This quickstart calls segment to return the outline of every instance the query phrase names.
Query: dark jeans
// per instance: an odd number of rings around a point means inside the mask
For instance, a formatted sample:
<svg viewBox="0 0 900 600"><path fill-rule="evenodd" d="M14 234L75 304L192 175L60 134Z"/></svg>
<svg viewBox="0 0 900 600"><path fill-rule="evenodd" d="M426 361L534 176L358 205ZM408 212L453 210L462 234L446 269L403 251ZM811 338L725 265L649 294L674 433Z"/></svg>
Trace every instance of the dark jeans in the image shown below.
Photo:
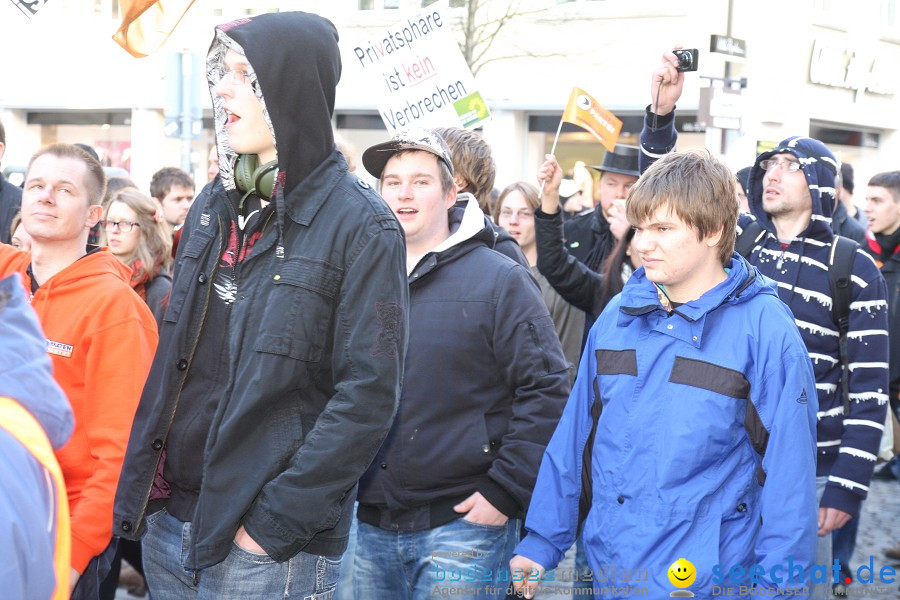
<svg viewBox="0 0 900 600"><path fill-rule="evenodd" d="M845 579L853 574L850 564L855 548L857 536L862 510L860 514L850 520L841 528L833 531L832 536L832 546L833 558L838 560L841 566L840 578L842 583L846 583Z"/></svg>
<svg viewBox="0 0 900 600"><path fill-rule="evenodd" d="M118 539L118 549L112 561L109 573L103 581L100 588L100 600L114 600L118 586L120 572L123 559L131 565L139 574L143 576L143 571L141 551L141 542L124 539Z"/></svg>

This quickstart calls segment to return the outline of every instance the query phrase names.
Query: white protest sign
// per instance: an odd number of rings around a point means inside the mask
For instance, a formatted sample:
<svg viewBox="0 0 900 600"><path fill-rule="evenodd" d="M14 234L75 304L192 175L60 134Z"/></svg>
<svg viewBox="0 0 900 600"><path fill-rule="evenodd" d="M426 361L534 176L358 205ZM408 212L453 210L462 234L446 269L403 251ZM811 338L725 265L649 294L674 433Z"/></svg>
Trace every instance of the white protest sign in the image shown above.
<svg viewBox="0 0 900 600"><path fill-rule="evenodd" d="M354 64L364 72L372 87L380 115L391 135L410 127L434 127L451 126L472 127L490 118L490 114L455 39L447 18L431 5L386 28L373 31L367 39L353 48Z"/></svg>

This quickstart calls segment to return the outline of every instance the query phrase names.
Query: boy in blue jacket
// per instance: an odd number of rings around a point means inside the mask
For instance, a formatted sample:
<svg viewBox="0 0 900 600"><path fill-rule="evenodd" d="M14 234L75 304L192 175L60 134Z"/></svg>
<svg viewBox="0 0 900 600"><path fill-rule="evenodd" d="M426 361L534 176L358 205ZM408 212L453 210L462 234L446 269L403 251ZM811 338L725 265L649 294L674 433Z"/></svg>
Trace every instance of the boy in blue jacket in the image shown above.
<svg viewBox="0 0 900 600"><path fill-rule="evenodd" d="M636 248L643 264L606 308L591 330L570 400L544 456L526 520L527 537L518 545L511 567L516 586L529 599L545 570L554 568L574 541L578 526L583 520L585 549L594 574L594 595L663 597L673 593L704 598L731 587L730 595L748 595L750 586L767 587L767 597L798 593L809 579L816 534L816 388L811 364L789 310L778 298L774 284L733 251L738 208L732 172L707 153L668 154L650 168L628 194L627 218L635 228ZM551 189L562 174L546 164L542 172Z"/></svg>

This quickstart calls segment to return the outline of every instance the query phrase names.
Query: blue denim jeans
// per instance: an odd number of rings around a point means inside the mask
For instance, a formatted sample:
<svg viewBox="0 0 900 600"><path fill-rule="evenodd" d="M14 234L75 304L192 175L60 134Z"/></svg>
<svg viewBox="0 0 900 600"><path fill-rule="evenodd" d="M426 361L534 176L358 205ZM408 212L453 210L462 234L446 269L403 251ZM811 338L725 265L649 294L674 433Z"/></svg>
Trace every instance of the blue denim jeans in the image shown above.
<svg viewBox="0 0 900 600"><path fill-rule="evenodd" d="M280 564L264 554L252 553L233 544L230 553L222 562L199 571L195 580L194 572L184 567L190 538L190 523L182 522L163 510L147 517L147 532L143 539L143 556L145 575L150 593L154 598L169 600L180 599L203 600L247 600L251 598L277 598L307 600L332 600L340 568L340 557L330 557L301 553Z"/></svg>
<svg viewBox="0 0 900 600"><path fill-rule="evenodd" d="M833 558L839 560L841 567L841 582L844 583L847 577L853 577L854 572L851 568L850 563L855 549L860 519L862 515L862 511L849 521L841 528L832 532L832 544Z"/></svg>
<svg viewBox="0 0 900 600"><path fill-rule="evenodd" d="M483 600L487 598L503 598L510 581L508 563L519 536L520 521L512 518L503 526L489 526L472 523L460 518L439 527L417 532L399 532L385 530L360 522L358 526L354 574L355 599L423 600L451 595L455 598Z"/></svg>
<svg viewBox="0 0 900 600"><path fill-rule="evenodd" d="M358 503L354 504L354 511L348 539L348 545L342 557L340 577L338 581L335 595L333 600L355 600L353 582L354 566L357 544L357 540L358 520L356 514L356 510Z"/></svg>
<svg viewBox="0 0 900 600"><path fill-rule="evenodd" d="M593 578L593 573L588 563L586 554L584 548L583 537L580 530L576 540L575 568L577 575L574 579L572 587L579 590L576 595L583 600L593 600L593 589L595 584Z"/></svg>

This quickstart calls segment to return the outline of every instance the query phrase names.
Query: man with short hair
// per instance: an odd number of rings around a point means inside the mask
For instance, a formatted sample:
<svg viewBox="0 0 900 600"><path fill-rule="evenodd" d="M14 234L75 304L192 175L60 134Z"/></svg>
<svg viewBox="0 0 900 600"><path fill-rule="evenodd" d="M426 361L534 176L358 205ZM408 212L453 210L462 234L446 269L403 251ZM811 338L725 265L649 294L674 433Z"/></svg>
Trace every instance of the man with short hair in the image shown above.
<svg viewBox="0 0 900 600"><path fill-rule="evenodd" d="M573 392L544 456L526 523L527 533L511 563L515 584L529 599L545 569L556 567L575 538L576 530L583 521L584 546L594 574L594 596L606 595L609 585L620 595L668 596L673 587L692 587L703 595L713 586L714 567L741 566L748 575L753 564L762 566L752 572L759 587L803 589L804 580L780 582L769 570L788 558L807 572L812 560L815 525L815 383L806 353L788 310L778 299L773 284L733 251L737 215L736 180L729 169L705 152L666 155L650 168L630 191L627 204L628 221L636 228L634 244L643 264L601 314L590 333ZM690 561L693 572L675 571L679 557ZM771 433L766 442L758 433L763 426ZM669 573L689 582L679 586ZM753 585L745 581L721 585Z"/></svg>
<svg viewBox="0 0 900 600"><path fill-rule="evenodd" d="M395 413L406 346L408 288L404 276L405 252L401 227L377 193L351 173L334 143L331 122L341 65L337 31L329 20L303 12L263 13L217 26L206 62L215 120L220 173L197 197L181 231L170 302L163 322L161 343L141 398L116 499L115 528L122 537L142 538L145 575L152 597L169 599L328 598L333 593L347 542L358 481L386 437Z"/></svg>
<svg viewBox="0 0 900 600"><path fill-rule="evenodd" d="M116 547L112 544L112 507L132 420L158 339L155 319L146 305L130 287L131 270L103 248L86 247L89 229L99 221L106 182L101 165L84 151L72 145L56 144L38 150L27 167L22 204L22 222L33 241L30 253L0 245L0 277L19 272L47 338L47 350L53 360L54 376L66 394L74 412L76 426L71 439L57 454L68 491L72 537L72 585L78 583L72 598L96 598L98 584L105 576Z"/></svg>
<svg viewBox="0 0 900 600"><path fill-rule="evenodd" d="M865 212L869 225L864 246L879 267L887 285L888 303L893 315L898 302L897 293L900 282L900 171L890 171L877 174L868 181ZM891 345L890 358L890 403L895 411L900 411L900 319L895 318L890 321L889 340Z"/></svg>
<svg viewBox="0 0 900 600"><path fill-rule="evenodd" d="M150 183L150 195L158 200L161 205L165 222L173 233L182 226L186 218L194 198L195 186L193 179L190 174L177 167L165 167L155 172Z"/></svg>
<svg viewBox="0 0 900 600"><path fill-rule="evenodd" d="M13 185L6 180L0 171L0 243L7 244L11 243L11 228L13 220L20 210L22 191L19 187ZM0 161L5 153L6 144L5 129L1 121L0 124Z"/></svg>
<svg viewBox="0 0 900 600"><path fill-rule="evenodd" d="M748 255L749 262L778 283L778 295L792 312L814 367L819 404L817 431L817 484L820 507L816 564L831 564L831 533L859 514L860 505L867 495L880 443L888 399L888 305L884 279L870 256L860 247L852 256L848 322L843 353L839 319L832 313L833 299L829 271L835 240L830 224L835 202L835 179L839 168L837 159L820 140L793 135L757 157L750 175L748 199L753 215L741 215L738 226L739 232L756 220L763 230ZM651 78L651 99L642 133L642 167L674 147L677 136L674 126L674 108L682 90L684 73L677 71L677 58L668 51ZM844 384L848 394L849 414L845 413ZM850 375L844 381L843 371L846 364ZM813 593L824 595L824 584Z"/></svg>
<svg viewBox="0 0 900 600"><path fill-rule="evenodd" d="M439 136L429 130L410 130L366 150L361 161L369 173L379 178L382 195L405 231L410 299L409 344L397 417L383 446L360 483L357 551L354 564L355 598L425 599L433 597L436 585L465 598L503 597L508 580L501 575L518 535L519 523L528 505L540 457L561 412L569 388L567 365L541 292L526 268L492 250L494 234L473 197L464 209L457 206L450 151ZM461 575L471 571L477 578L467 580Z"/></svg>

